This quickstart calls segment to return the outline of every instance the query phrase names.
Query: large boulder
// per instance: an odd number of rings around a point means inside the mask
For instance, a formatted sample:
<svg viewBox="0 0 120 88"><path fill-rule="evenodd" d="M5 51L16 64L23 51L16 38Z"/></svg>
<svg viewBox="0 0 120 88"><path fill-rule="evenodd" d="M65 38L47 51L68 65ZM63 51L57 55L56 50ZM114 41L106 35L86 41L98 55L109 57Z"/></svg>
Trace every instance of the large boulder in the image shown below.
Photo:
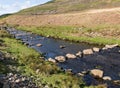
<svg viewBox="0 0 120 88"><path fill-rule="evenodd" d="M66 54L66 57L69 59L73 59L78 58L73 54Z"/></svg>
<svg viewBox="0 0 120 88"><path fill-rule="evenodd" d="M94 69L89 72L96 78L102 78L103 77L103 73L105 73L101 70L97 69Z"/></svg>
<svg viewBox="0 0 120 88"><path fill-rule="evenodd" d="M51 58L48 58L48 61L55 63L56 63L56 60Z"/></svg>
<svg viewBox="0 0 120 88"><path fill-rule="evenodd" d="M64 56L59 56L55 57L55 61L56 60L59 62L64 62L66 60Z"/></svg>
<svg viewBox="0 0 120 88"><path fill-rule="evenodd" d="M93 50L91 49L85 49L84 51L83 49L83 54L86 55L93 54Z"/></svg>

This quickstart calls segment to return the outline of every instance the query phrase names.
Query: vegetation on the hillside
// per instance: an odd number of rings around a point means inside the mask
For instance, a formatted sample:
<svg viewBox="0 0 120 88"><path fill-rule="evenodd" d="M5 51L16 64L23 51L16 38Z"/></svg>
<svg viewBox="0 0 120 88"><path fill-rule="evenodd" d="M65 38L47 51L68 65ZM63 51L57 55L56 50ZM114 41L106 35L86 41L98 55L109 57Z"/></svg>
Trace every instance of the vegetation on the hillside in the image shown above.
<svg viewBox="0 0 120 88"><path fill-rule="evenodd" d="M5 15L1 15L0 18L1 19L5 18L13 14L3 14Z"/></svg>
<svg viewBox="0 0 120 88"><path fill-rule="evenodd" d="M35 6L27 9L22 10L17 14L29 14L33 15L42 14L48 14L63 13L76 11L80 11L90 9L95 9L106 8L115 7L119 7L120 3L120 0L52 0L42 5Z"/></svg>

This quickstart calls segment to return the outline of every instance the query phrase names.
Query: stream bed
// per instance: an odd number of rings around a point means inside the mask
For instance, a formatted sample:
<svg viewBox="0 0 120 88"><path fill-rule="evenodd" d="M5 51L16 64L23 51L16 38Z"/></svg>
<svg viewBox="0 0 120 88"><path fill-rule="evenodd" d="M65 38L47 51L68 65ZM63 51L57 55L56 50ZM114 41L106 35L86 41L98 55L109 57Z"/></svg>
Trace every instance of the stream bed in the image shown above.
<svg viewBox="0 0 120 88"><path fill-rule="evenodd" d="M72 72L75 74L80 73L84 71L87 71L93 69L98 68L104 71L104 76L108 76L111 77L112 81L108 81L98 80L88 74L84 76L84 79L87 85L108 84L109 88L120 88L120 84L118 82L117 84L113 83L113 80L119 81L120 83L120 47L116 47L111 49L102 50L99 52L95 52L95 53L91 55L87 55L84 57L78 57L75 59L69 59L64 62L60 63L58 63L58 66L64 69L72 69ZM91 48L96 47L103 48L100 46L87 44L85 43L75 43L68 41L61 40L57 39L44 37L36 34L31 34L33 33L17 30L13 28L7 28L6 30L17 39L21 40L24 43L29 47L34 49L43 54L44 54L45 58L46 59L51 58L55 58L56 56L60 56L60 55L64 56L69 53L75 54L80 51L82 51L86 49L93 49ZM41 44L42 46L40 47L36 46L37 44ZM60 48L60 46L63 46L63 48Z"/></svg>

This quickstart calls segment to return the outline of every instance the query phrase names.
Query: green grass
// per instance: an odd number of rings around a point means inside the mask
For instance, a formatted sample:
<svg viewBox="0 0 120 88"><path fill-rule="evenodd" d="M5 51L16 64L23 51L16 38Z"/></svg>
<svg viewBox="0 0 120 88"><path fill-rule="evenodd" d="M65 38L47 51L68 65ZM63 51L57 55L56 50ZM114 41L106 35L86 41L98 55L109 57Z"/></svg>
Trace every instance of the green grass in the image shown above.
<svg viewBox="0 0 120 88"><path fill-rule="evenodd" d="M85 28L85 27L79 30L79 27L62 26L46 26L36 27L32 26L26 27L28 26L21 26L15 27L19 30L29 31L34 33L39 34L43 36L48 36L61 39L66 40L68 40L76 42L84 42L92 44L106 45L107 44L119 44L120 46L120 38L116 38L119 36L120 29L119 31L120 26L118 25L119 26L115 26L101 25L103 26L99 25L95 27ZM108 29L113 29L114 27L114 31L112 31L112 34L116 34L114 35L109 36L111 37L106 37L110 35L106 35L107 31L111 31ZM96 33L102 33L102 35L100 36L94 36L89 33L93 33L91 32ZM75 35L79 34L78 35L78 36Z"/></svg>
<svg viewBox="0 0 120 88"><path fill-rule="evenodd" d="M5 18L13 14L3 14L5 15L1 15L0 18L1 19Z"/></svg>

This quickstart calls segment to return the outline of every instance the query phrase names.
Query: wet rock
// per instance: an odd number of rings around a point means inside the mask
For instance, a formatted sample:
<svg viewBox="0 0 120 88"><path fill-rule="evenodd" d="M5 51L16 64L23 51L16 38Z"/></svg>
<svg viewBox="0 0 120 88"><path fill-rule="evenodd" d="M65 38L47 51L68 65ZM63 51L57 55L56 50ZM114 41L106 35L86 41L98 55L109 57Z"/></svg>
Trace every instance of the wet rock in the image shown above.
<svg viewBox="0 0 120 88"><path fill-rule="evenodd" d="M80 50L77 54L76 52L76 56L78 57L82 57L82 52Z"/></svg>
<svg viewBox="0 0 120 88"><path fill-rule="evenodd" d="M89 73L87 72L89 71L83 71L80 73L85 74Z"/></svg>
<svg viewBox="0 0 120 88"><path fill-rule="evenodd" d="M95 47L93 49L94 52L99 52L101 50L99 48Z"/></svg>
<svg viewBox="0 0 120 88"><path fill-rule="evenodd" d="M98 69L94 69L89 72L96 78L102 78L103 76L103 71Z"/></svg>
<svg viewBox="0 0 120 88"><path fill-rule="evenodd" d="M35 46L40 47L42 46L42 44L38 44Z"/></svg>
<svg viewBox="0 0 120 88"><path fill-rule="evenodd" d="M82 73L77 73L78 76L82 76L83 78L84 74Z"/></svg>
<svg viewBox="0 0 120 88"><path fill-rule="evenodd" d="M111 81L112 79L112 78L108 76L104 76L103 79L103 80L107 81L105 80Z"/></svg>
<svg viewBox="0 0 120 88"><path fill-rule="evenodd" d="M120 80L114 80L113 83L117 85L120 85Z"/></svg>
<svg viewBox="0 0 120 88"><path fill-rule="evenodd" d="M66 54L66 57L69 59L73 59L78 58L73 54Z"/></svg>
<svg viewBox="0 0 120 88"><path fill-rule="evenodd" d="M61 45L60 46L61 49L65 48L65 46Z"/></svg>
<svg viewBox="0 0 120 88"><path fill-rule="evenodd" d="M55 61L56 60L59 62L64 62L66 60L64 56L59 56L55 57Z"/></svg>
<svg viewBox="0 0 120 88"><path fill-rule="evenodd" d="M56 63L56 60L51 58L48 58L48 61L55 63Z"/></svg>
<svg viewBox="0 0 120 88"><path fill-rule="evenodd" d="M91 49L85 49L84 51L83 49L83 54L86 55L93 54L93 50Z"/></svg>

